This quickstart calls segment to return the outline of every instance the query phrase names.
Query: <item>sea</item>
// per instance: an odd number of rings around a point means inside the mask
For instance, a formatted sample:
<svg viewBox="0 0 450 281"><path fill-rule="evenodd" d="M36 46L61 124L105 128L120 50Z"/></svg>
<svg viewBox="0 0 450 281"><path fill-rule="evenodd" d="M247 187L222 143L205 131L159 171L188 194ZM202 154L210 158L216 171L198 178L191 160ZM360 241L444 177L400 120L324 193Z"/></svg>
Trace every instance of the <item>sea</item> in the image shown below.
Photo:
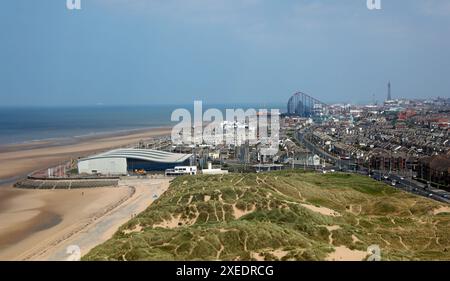
<svg viewBox="0 0 450 281"><path fill-rule="evenodd" d="M188 105L145 105L127 106L88 106L16 107L0 107L0 145L20 144L44 141L74 139L102 134L109 134L161 127L172 126L178 122L171 122L171 114L175 109L184 108L193 112L193 104ZM279 109L282 113L285 106L281 104L248 104L217 104L203 105L203 112L209 108L216 108L220 110L241 108L246 109L250 108Z"/></svg>

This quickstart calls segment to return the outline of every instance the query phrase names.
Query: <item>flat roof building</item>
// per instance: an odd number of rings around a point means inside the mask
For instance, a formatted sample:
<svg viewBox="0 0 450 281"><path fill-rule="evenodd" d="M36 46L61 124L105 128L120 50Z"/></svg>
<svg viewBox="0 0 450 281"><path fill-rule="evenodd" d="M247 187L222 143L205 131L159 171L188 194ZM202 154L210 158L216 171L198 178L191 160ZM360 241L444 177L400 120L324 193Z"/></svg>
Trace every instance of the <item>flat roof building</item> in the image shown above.
<svg viewBox="0 0 450 281"><path fill-rule="evenodd" d="M190 166L192 161L192 154L182 154L156 150L146 149L137 149L128 148L124 149L117 149L102 153L78 160L78 174L92 174L115 175L125 175L135 170L154 171L163 171L174 168L176 166Z"/></svg>

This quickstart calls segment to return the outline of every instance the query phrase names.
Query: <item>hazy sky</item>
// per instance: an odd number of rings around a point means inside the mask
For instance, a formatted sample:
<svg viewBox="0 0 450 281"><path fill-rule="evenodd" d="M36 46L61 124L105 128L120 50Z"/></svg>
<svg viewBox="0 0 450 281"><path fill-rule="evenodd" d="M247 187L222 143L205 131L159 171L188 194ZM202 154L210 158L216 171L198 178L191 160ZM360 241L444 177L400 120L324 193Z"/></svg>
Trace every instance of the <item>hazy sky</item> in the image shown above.
<svg viewBox="0 0 450 281"><path fill-rule="evenodd" d="M385 100L387 80L391 80L393 97L409 97L450 96L450 0L382 0L383 9L379 11L367 10L366 0L144 0L82 0L82 11L70 11L66 9L66 0L5 0L0 2L0 105L156 104L191 103L195 98L211 103L268 102L286 102L294 91L303 91L326 102L348 101L355 102L371 101L374 93L377 100Z"/></svg>

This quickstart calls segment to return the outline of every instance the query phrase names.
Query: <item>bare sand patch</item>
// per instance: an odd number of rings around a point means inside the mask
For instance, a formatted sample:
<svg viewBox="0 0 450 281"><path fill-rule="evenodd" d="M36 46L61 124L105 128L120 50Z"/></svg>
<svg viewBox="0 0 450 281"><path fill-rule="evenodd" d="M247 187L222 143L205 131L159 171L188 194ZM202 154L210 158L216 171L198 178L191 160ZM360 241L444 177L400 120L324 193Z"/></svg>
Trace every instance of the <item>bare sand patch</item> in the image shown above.
<svg viewBox="0 0 450 281"><path fill-rule="evenodd" d="M182 219L180 214L176 216L170 215L172 219L166 220L163 221L163 222L156 224L153 225L153 228L159 227L164 228L168 228L170 229L188 225L193 225L196 221L200 215L198 211L196 211L195 217L191 219Z"/></svg>
<svg viewBox="0 0 450 281"><path fill-rule="evenodd" d="M212 196L206 195L205 194L204 201L205 202L206 202L210 201L211 197Z"/></svg>
<svg viewBox="0 0 450 281"><path fill-rule="evenodd" d="M266 252L274 256L279 260L280 260L286 256L289 252L281 249L272 250L270 249L266 249L262 251L265 252ZM258 261L265 261L265 256L259 253L251 252L250 254L252 258Z"/></svg>
<svg viewBox="0 0 450 281"><path fill-rule="evenodd" d="M344 246L338 246L340 247L335 247L335 251L334 252L329 254L326 258L327 261L361 261L365 259L367 257L368 253L363 251L356 250L352 250Z"/></svg>
<svg viewBox="0 0 450 281"><path fill-rule="evenodd" d="M442 206L438 208L433 210L433 214L436 215L442 213L450 213L450 207L448 206Z"/></svg>
<svg viewBox="0 0 450 281"><path fill-rule="evenodd" d="M233 212L235 219L238 219L242 217L255 211L256 209L256 208L253 204L251 208L246 210L242 210L236 207L236 203L232 205L233 209Z"/></svg>
<svg viewBox="0 0 450 281"><path fill-rule="evenodd" d="M259 253L251 252L250 254L252 258L256 260L257 261L265 261L265 260L264 256Z"/></svg>
<svg viewBox="0 0 450 281"><path fill-rule="evenodd" d="M331 226L324 226L328 229L327 230L331 232L332 231L333 231L337 230L341 228L339 225L335 225Z"/></svg>
<svg viewBox="0 0 450 281"><path fill-rule="evenodd" d="M271 254L278 258L278 259L282 259L284 257L288 254L288 251L280 250L282 249L276 249L278 250L271 251Z"/></svg>
<svg viewBox="0 0 450 281"><path fill-rule="evenodd" d="M300 205L310 210L321 214L326 216L330 216L337 217L342 215L340 213L328 208L324 207L318 207L313 205L300 203Z"/></svg>
<svg viewBox="0 0 450 281"><path fill-rule="evenodd" d="M181 226L183 222L181 219L181 215L179 215L175 217L171 215L171 219L169 220L165 220L162 222L158 224L154 224L153 227L154 228L158 227L165 228L171 228L169 229L175 228Z"/></svg>
<svg viewBox="0 0 450 281"><path fill-rule="evenodd" d="M133 229L127 229L122 232L125 234L129 234L137 232L141 232L143 228L140 224L136 224L138 225L135 225Z"/></svg>
<svg viewBox="0 0 450 281"><path fill-rule="evenodd" d="M352 241L353 243L360 242L362 241L359 239L359 238L352 234Z"/></svg>

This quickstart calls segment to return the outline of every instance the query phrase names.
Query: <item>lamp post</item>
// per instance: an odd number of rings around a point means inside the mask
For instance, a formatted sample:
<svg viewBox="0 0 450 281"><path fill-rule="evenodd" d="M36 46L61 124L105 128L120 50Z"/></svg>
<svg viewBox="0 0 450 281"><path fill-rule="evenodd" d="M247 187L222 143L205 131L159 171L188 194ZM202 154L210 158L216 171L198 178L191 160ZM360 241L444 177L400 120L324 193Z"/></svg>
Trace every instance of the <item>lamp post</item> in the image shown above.
<svg viewBox="0 0 450 281"><path fill-rule="evenodd" d="M292 153L292 170L296 169L295 168L294 162L295 158L295 150L293 150Z"/></svg>
<svg viewBox="0 0 450 281"><path fill-rule="evenodd" d="M308 150L306 153L306 157L304 159L304 171L306 171L306 165L308 164L306 164L308 160L308 155L309 157Z"/></svg>

